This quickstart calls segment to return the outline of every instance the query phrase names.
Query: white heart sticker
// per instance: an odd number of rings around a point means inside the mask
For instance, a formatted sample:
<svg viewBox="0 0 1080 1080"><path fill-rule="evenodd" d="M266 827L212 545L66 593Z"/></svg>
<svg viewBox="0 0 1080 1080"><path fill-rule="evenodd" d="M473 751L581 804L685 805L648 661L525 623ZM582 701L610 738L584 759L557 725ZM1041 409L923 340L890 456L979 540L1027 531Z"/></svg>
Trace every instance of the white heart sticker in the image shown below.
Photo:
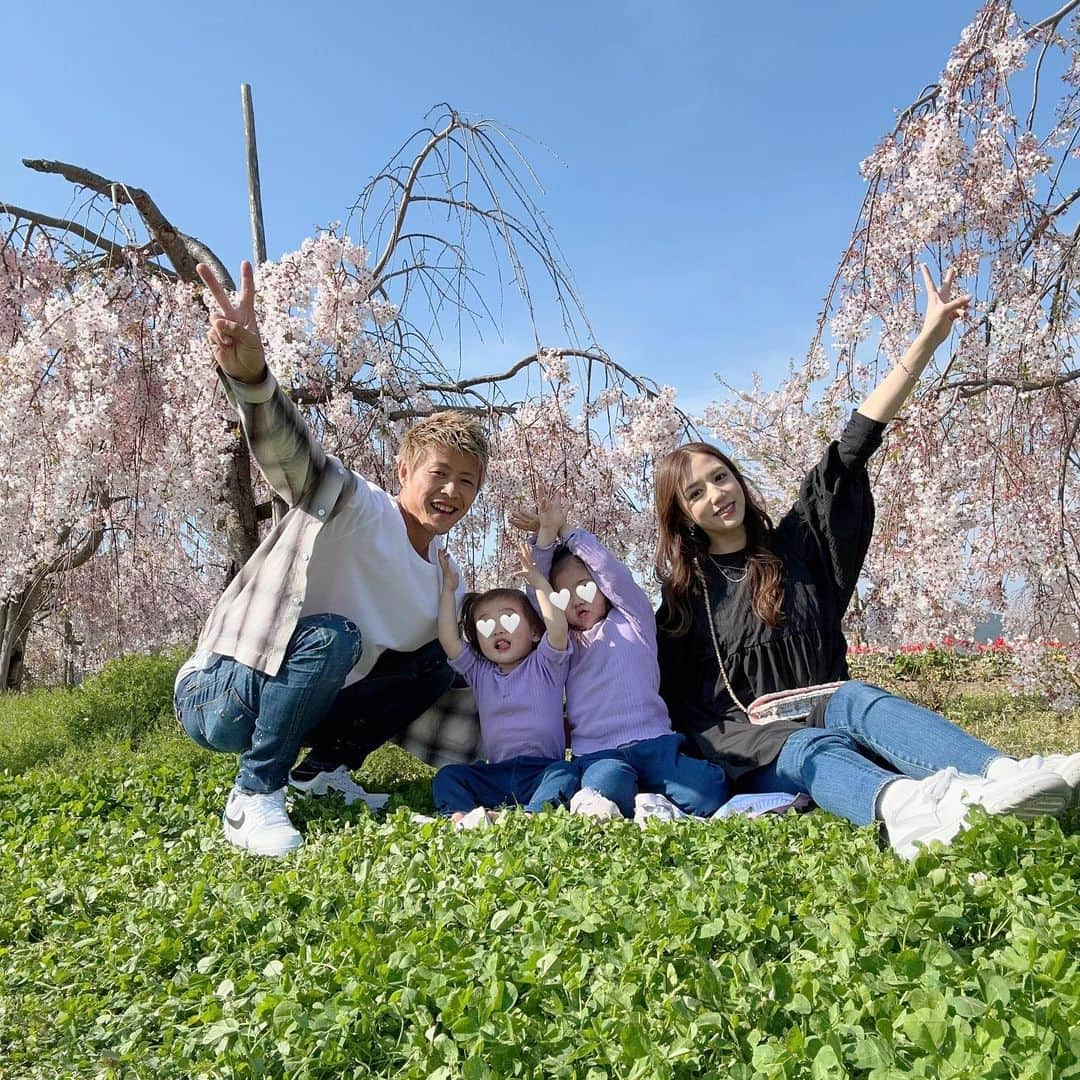
<svg viewBox="0 0 1080 1080"><path fill-rule="evenodd" d="M494 619L482 619L476 621L476 627L479 633L485 638L489 638L494 632L496 623Z"/></svg>
<svg viewBox="0 0 1080 1080"><path fill-rule="evenodd" d="M569 589L564 588L558 592L553 592L549 594L550 601L556 608L562 611L566 610L569 604L571 598Z"/></svg>
<svg viewBox="0 0 1080 1080"><path fill-rule="evenodd" d="M513 633L519 624L521 618L519 614L515 612L513 613L500 615L499 621L503 628L509 633Z"/></svg>
<svg viewBox="0 0 1080 1080"><path fill-rule="evenodd" d="M597 586L595 582L592 581L576 586L576 592L579 597L587 603L591 603L595 597L597 592Z"/></svg>

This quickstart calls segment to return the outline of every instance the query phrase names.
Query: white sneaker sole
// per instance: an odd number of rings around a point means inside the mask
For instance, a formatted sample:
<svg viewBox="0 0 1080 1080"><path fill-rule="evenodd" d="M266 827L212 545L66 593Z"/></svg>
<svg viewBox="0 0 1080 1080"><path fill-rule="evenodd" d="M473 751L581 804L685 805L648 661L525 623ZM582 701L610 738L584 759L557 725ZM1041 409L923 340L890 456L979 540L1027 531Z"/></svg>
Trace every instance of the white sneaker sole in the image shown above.
<svg viewBox="0 0 1080 1080"><path fill-rule="evenodd" d="M390 798L389 794L368 792L359 785L352 784L346 787L332 779L333 773L321 772L309 780L295 780L290 776L288 783L290 787L313 797L323 797L333 793L341 794L348 807L358 802L363 802L373 811L384 809Z"/></svg>
<svg viewBox="0 0 1080 1080"><path fill-rule="evenodd" d="M289 787L305 793L313 794L318 796L325 795L328 790L327 784L325 778L327 774L323 773L319 773L311 779L306 781L293 779L290 775L288 782Z"/></svg>
<svg viewBox="0 0 1080 1080"><path fill-rule="evenodd" d="M281 857L303 845L303 838L298 832L294 837L286 836L276 843L258 843L253 835L234 828L223 819L223 833L225 838L231 845L256 855L267 857Z"/></svg>
<svg viewBox="0 0 1080 1080"><path fill-rule="evenodd" d="M1014 779L1009 790L993 798L974 799L973 804L982 806L990 815L1009 814L1027 820L1043 816L1059 817L1068 809L1073 798L1073 792L1063 778L1047 770L1026 777Z"/></svg>

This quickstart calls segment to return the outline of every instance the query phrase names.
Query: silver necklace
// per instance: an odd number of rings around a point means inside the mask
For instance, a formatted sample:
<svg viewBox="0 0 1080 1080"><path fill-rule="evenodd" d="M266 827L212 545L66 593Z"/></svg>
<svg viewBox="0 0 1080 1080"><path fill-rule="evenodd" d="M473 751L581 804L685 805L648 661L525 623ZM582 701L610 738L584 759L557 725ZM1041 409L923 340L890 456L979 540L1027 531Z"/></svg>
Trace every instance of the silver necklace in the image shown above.
<svg viewBox="0 0 1080 1080"><path fill-rule="evenodd" d="M718 562L712 553L708 553L710 559L714 566L724 579L731 584L738 584L744 581L748 572L748 565L742 568L741 573L737 572L733 573Z"/></svg>

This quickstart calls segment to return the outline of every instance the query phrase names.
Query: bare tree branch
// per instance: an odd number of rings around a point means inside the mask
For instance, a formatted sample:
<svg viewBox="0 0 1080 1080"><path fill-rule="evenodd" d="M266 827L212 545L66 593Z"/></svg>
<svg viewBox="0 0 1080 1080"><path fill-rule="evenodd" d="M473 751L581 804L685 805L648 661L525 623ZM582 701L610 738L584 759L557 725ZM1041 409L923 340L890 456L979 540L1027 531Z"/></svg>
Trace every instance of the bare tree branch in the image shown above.
<svg viewBox="0 0 1080 1080"><path fill-rule="evenodd" d="M1029 37L1037 32L1047 28L1055 29L1060 22L1072 11L1080 5L1080 0L1070 0L1065 5L1052 15L1031 26L1026 33Z"/></svg>
<svg viewBox="0 0 1080 1080"><path fill-rule="evenodd" d="M144 257L151 258L163 252L156 242L138 247L116 244L105 238L102 234L71 220L55 217L11 204L0 202L0 212L39 227L59 230L63 233L72 233L91 244L105 253L110 265L122 265L128 252L134 250ZM163 267L160 272L175 279L175 273Z"/></svg>
<svg viewBox="0 0 1080 1080"><path fill-rule="evenodd" d="M961 397L968 398L985 392L994 387L1007 387L1022 393L1027 393L1057 388L1080 378L1080 368L1043 379L1038 380L1004 377L994 377L983 379L961 379L946 383L933 389L937 395L957 390Z"/></svg>
<svg viewBox="0 0 1080 1080"><path fill-rule="evenodd" d="M228 289L235 289L235 284L227 270L210 249L199 241L175 228L145 190L105 178L83 167L63 162L40 159L23 159L23 164L35 171L60 175L72 183L89 189L111 200L115 205L130 204L136 209L151 236L159 244L182 280L193 283L199 281L195 268L197 261L208 261Z"/></svg>

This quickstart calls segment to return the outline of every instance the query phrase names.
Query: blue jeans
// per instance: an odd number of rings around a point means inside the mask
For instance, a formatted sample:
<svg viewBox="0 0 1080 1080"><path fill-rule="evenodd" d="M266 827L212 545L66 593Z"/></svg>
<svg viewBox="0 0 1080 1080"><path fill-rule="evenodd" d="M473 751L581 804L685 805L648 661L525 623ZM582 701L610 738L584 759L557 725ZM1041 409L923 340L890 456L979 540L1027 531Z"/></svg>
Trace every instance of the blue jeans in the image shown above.
<svg viewBox="0 0 1080 1080"><path fill-rule="evenodd" d="M634 742L615 749L595 752L573 759L579 770L581 787L595 790L616 803L624 816L633 817L635 796L639 791L660 793L686 813L698 816L710 816L728 799L728 782L722 766L682 753L685 735L673 734Z"/></svg>
<svg viewBox="0 0 1080 1080"><path fill-rule="evenodd" d="M824 716L825 728L806 728L789 736L775 762L746 774L740 781L740 789L749 792L779 791L808 793L820 807L861 826L875 821L877 800L883 787L900 776L920 779L951 765L964 774L981 776L1000 752L961 730L941 715L869 684L850 680L828 702Z"/></svg>
<svg viewBox="0 0 1080 1080"><path fill-rule="evenodd" d="M509 804L521 804L528 812L541 812L547 805L565 806L578 787L577 772L565 762L536 756L520 756L495 763L478 762L471 765L455 764L445 766L436 773L433 782L433 793L437 812L444 814L467 812L479 806L491 808Z"/></svg>
<svg viewBox="0 0 1080 1080"><path fill-rule="evenodd" d="M241 754L236 785L249 793L269 793L284 786L306 732L325 715L362 650L359 630L351 621L337 614L319 614L300 619L289 642L280 670L273 677L228 657L220 657L207 669L188 673L175 690L174 705L178 719L189 736L204 749Z"/></svg>

